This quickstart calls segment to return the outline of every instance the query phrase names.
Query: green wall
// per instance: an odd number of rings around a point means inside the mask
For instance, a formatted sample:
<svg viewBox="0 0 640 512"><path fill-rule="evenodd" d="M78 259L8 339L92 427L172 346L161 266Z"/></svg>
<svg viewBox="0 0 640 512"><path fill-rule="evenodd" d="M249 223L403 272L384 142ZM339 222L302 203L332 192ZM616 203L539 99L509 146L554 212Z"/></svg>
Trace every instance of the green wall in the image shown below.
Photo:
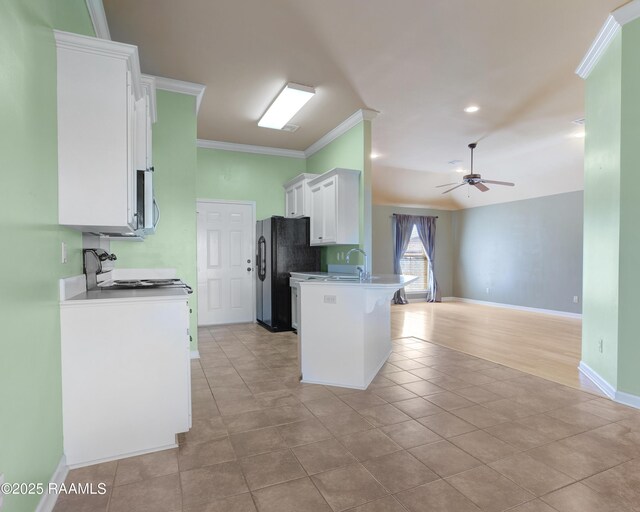
<svg viewBox="0 0 640 512"><path fill-rule="evenodd" d="M256 202L256 218L260 219L275 215L284 215L285 195L283 185L292 178L304 172L320 174L336 167L362 170L360 198L360 233L361 245L371 257L371 223L363 220L371 218L371 176L370 155L371 122L365 121L352 128L307 159L273 156L204 148L198 148L197 198L204 199L241 200ZM337 258L338 251L344 252L353 246L334 246L323 248L322 265L325 270L328 263L340 263Z"/></svg>
<svg viewBox="0 0 640 512"><path fill-rule="evenodd" d="M625 25L598 62L586 82L586 107L587 133L585 151L584 288L583 338L583 361L620 392L640 396L640 372L637 365L640 360L640 345L638 341L637 314L639 305L640 271L637 262L640 251L640 232L636 222L640 214L640 183L638 179L637 151L640 134L638 119L640 115L640 71L636 58L640 50L640 19ZM599 340L603 340L603 353L598 348Z"/></svg>
<svg viewBox="0 0 640 512"><path fill-rule="evenodd" d="M197 349L197 318L196 231L196 189L197 169L195 97L159 90L157 94L158 118L153 127L154 188L160 211L160 218L156 234L147 237L143 243L131 241L112 241L110 247L118 257L118 268L176 268L179 276L195 289L189 300L193 311L191 318L192 350Z"/></svg>
<svg viewBox="0 0 640 512"><path fill-rule="evenodd" d="M5 250L0 252L0 277L3 283L0 300L0 470L8 482L48 482L63 455L58 279L81 273L81 234L57 226L57 161L56 58L52 27L93 35L84 2L59 0L54 3L47 0L3 0L0 4L0 134L0 171L3 177L0 192L0 228ZM40 496L12 496L5 496L4 510L14 512L33 512ZM62 240L68 245L69 262L63 266L60 261ZM61 28L59 14L64 11L71 17Z"/></svg>
<svg viewBox="0 0 640 512"><path fill-rule="evenodd" d="M197 153L198 170L197 177L197 198L204 199L256 201L256 220L275 215L284 215L284 207L285 197L283 184L298 175L306 171L306 164L304 159L245 153L215 149L198 148Z"/></svg>
<svg viewBox="0 0 640 512"><path fill-rule="evenodd" d="M620 193L620 216L619 299L618 387L620 391L640 396L640 341L637 318L640 305L640 299L638 293L640 289L640 268L637 263L640 252L640 230L637 225L640 214L640 182L638 178L638 144L640 140L640 98L637 93L640 89L640 67L637 62L640 51L640 19L624 26L622 32L622 106L621 110Z"/></svg>
<svg viewBox="0 0 640 512"><path fill-rule="evenodd" d="M587 120L585 144L584 239L583 264L583 327L582 360L613 386L617 385L618 298L620 207L621 60L622 38L619 33L586 82L586 116ZM604 351L600 354L598 345L601 338L604 342Z"/></svg>
<svg viewBox="0 0 640 512"><path fill-rule="evenodd" d="M372 183L370 159L371 145L371 121L363 121L349 130L307 159L307 172L320 174L337 167L361 170L360 189L360 246L368 253L370 266L372 262L372 250L370 224L371 214L371 189ZM339 263L343 265L344 261L338 261L338 252L345 252L356 245L351 246L335 246L327 247L323 252L323 269L327 264Z"/></svg>

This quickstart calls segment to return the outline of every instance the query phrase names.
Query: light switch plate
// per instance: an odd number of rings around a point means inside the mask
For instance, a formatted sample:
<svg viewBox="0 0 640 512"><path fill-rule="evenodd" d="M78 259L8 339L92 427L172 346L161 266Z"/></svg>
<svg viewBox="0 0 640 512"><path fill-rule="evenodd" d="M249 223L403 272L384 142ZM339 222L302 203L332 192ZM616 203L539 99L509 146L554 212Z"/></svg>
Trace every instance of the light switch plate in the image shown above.
<svg viewBox="0 0 640 512"><path fill-rule="evenodd" d="M324 303L329 304L336 304L336 296L334 295L324 295Z"/></svg>
<svg viewBox="0 0 640 512"><path fill-rule="evenodd" d="M61 262L62 264L66 264L68 262L67 247L65 241L61 242Z"/></svg>

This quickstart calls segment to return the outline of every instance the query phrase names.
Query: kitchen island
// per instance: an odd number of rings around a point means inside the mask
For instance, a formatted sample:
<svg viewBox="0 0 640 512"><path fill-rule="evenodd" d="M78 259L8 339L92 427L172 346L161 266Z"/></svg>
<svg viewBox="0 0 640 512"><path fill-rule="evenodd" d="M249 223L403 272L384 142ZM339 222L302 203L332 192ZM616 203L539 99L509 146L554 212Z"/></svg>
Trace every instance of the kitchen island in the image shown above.
<svg viewBox="0 0 640 512"><path fill-rule="evenodd" d="M366 389L390 355L391 350L390 305L395 291L416 280L415 276L375 275L365 280L336 278L328 274L324 277L314 273L313 278L298 280L299 292L300 316L299 335L302 382L361 389ZM304 275L292 273L292 279L305 277Z"/></svg>

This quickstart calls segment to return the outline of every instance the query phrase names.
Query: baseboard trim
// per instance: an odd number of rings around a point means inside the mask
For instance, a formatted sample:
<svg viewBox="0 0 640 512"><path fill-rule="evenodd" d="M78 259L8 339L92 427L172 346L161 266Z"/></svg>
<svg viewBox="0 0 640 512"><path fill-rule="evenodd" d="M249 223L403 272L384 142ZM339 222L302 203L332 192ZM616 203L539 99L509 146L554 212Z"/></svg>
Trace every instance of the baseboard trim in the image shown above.
<svg viewBox="0 0 640 512"><path fill-rule="evenodd" d="M615 399L616 392L615 388L604 379L588 365L584 361L580 361L578 368L580 372L590 380L599 389L607 396L612 399Z"/></svg>
<svg viewBox="0 0 640 512"><path fill-rule="evenodd" d="M192 350L190 353L190 358L191 360L195 360L200 359L200 357L199 350Z"/></svg>
<svg viewBox="0 0 640 512"><path fill-rule="evenodd" d="M639 409L640 409L640 396L633 395L625 392L617 391L615 400L620 403L626 405Z"/></svg>
<svg viewBox="0 0 640 512"><path fill-rule="evenodd" d="M457 302L468 303L515 310L545 314L564 317L578 319L582 319L582 315L583 314L537 308L493 302L456 297L447 297L442 298L442 302Z"/></svg>
<svg viewBox="0 0 640 512"><path fill-rule="evenodd" d="M586 377L608 397L621 404L640 409L640 396L633 395L628 393L616 390L616 388L609 383L583 361L581 361L578 367L579 371Z"/></svg>
<svg viewBox="0 0 640 512"><path fill-rule="evenodd" d="M65 481L69 471L69 468L66 464L66 457L63 455L50 480L50 484L56 484L57 488ZM42 496L34 512L52 512L58 499L58 494L45 492Z"/></svg>

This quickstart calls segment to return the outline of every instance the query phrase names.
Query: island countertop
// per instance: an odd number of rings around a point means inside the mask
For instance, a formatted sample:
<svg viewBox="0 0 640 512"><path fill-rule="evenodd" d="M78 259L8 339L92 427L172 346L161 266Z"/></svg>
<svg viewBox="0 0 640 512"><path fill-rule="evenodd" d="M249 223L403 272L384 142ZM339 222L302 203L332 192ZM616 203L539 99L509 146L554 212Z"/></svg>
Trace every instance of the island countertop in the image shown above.
<svg viewBox="0 0 640 512"><path fill-rule="evenodd" d="M357 276L350 274L322 273L323 272L292 272L290 276L294 279L299 279L299 284L304 286L331 285L385 288L392 288L399 289L416 280L418 276L404 275L373 275L368 278L360 281Z"/></svg>

